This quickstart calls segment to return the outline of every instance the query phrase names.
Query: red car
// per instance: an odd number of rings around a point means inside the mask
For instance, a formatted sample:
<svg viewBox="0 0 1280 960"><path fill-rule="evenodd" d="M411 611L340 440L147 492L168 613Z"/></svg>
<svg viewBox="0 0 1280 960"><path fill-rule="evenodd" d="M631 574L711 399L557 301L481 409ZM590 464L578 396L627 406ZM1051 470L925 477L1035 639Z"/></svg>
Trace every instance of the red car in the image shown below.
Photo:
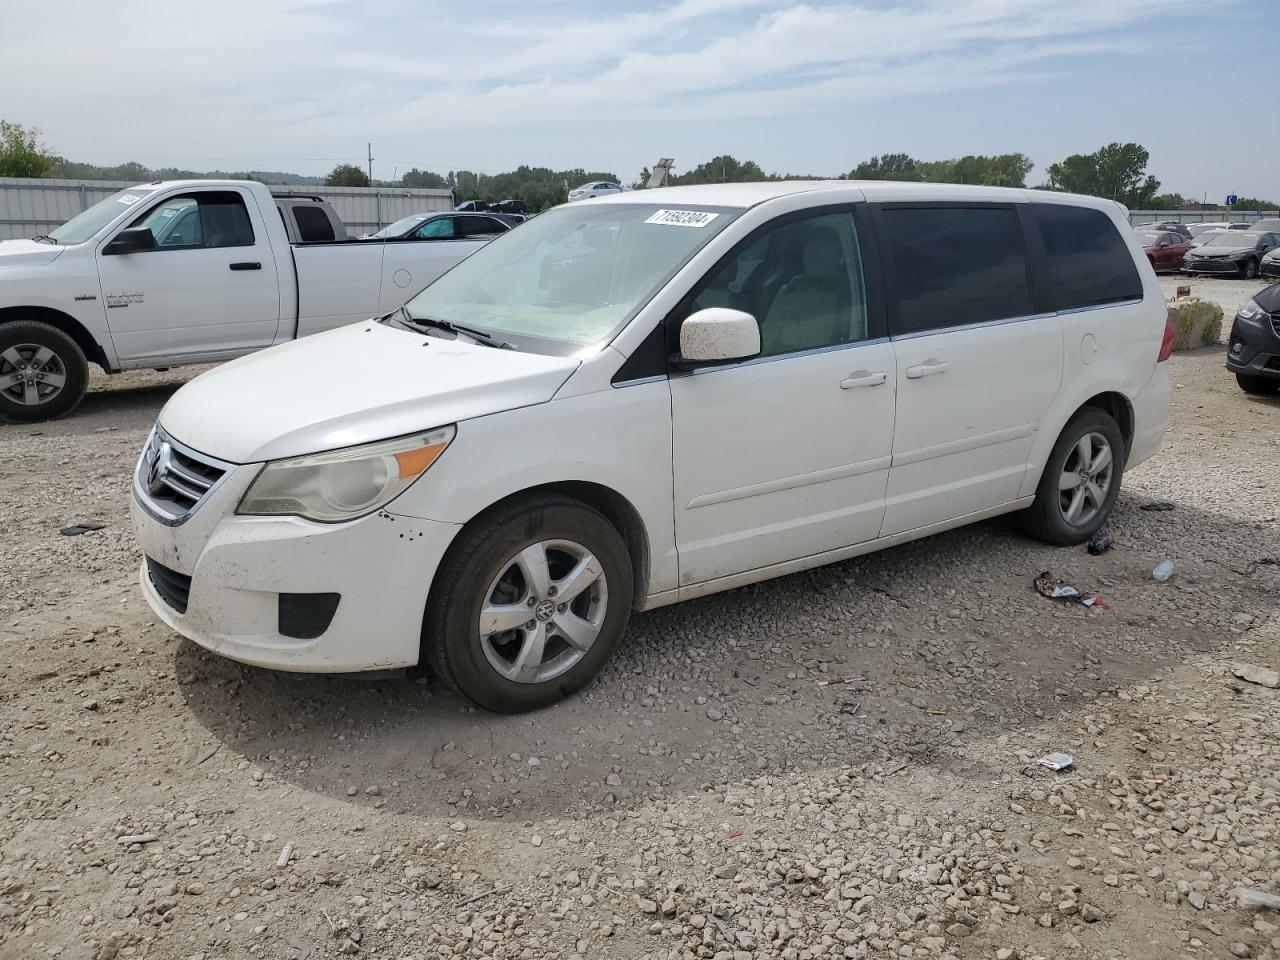
<svg viewBox="0 0 1280 960"><path fill-rule="evenodd" d="M1156 271L1177 271L1182 267L1185 254L1193 248L1190 241L1176 233L1164 231L1143 231L1138 234L1140 241L1149 260Z"/></svg>

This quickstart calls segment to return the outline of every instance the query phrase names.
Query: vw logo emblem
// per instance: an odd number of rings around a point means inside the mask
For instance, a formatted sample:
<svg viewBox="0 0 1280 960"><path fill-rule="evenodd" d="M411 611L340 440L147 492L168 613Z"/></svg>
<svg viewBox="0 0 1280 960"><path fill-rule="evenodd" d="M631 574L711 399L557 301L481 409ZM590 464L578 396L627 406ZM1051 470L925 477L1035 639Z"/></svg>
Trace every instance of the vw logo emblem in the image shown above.
<svg viewBox="0 0 1280 960"><path fill-rule="evenodd" d="M166 489L166 485L163 481L169 471L172 457L172 449L168 441L161 441L157 446L146 475L147 490L153 496L159 495Z"/></svg>
<svg viewBox="0 0 1280 960"><path fill-rule="evenodd" d="M549 599L544 599L535 607L535 616L537 620L545 622L551 619L556 610L555 603Z"/></svg>

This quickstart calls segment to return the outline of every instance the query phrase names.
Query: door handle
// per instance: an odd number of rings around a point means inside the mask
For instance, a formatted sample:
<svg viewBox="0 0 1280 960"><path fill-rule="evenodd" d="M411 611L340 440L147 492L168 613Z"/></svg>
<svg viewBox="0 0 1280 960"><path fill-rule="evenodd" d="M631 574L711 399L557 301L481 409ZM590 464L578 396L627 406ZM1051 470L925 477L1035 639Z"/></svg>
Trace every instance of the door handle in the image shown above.
<svg viewBox="0 0 1280 960"><path fill-rule="evenodd" d="M841 389L850 389L856 387L873 386L882 384L887 381L887 374L882 371L873 372L865 371L857 371L848 378L841 380L839 384Z"/></svg>
<svg viewBox="0 0 1280 960"><path fill-rule="evenodd" d="M950 368L948 363L934 359L930 359L921 364L912 366L907 368L906 375L908 379L919 379L944 373Z"/></svg>
<svg viewBox="0 0 1280 960"><path fill-rule="evenodd" d="M262 269L261 262L234 262L230 264L230 269L233 271L258 270Z"/></svg>

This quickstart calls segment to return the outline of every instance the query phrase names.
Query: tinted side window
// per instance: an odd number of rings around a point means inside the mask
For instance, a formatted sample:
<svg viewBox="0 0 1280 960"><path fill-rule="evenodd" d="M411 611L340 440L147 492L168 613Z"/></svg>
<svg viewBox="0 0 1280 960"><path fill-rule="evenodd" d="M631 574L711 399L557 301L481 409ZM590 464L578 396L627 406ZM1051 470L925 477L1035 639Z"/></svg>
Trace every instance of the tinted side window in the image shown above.
<svg viewBox="0 0 1280 960"><path fill-rule="evenodd" d="M498 232L491 218L476 216L463 216L461 220L461 230L464 235L471 236L489 235Z"/></svg>
<svg viewBox="0 0 1280 960"><path fill-rule="evenodd" d="M421 239L455 239L455 228L456 218L450 217L441 217L427 222L414 234Z"/></svg>
<svg viewBox="0 0 1280 960"><path fill-rule="evenodd" d="M1142 284L1129 251L1109 217L1099 210L1058 204L1034 204L1033 208L1047 254L1055 308L1059 310L1142 298Z"/></svg>
<svg viewBox="0 0 1280 960"><path fill-rule="evenodd" d="M920 208L885 208L882 213L884 248L896 281L896 312L891 310L891 334L900 335L1024 316L1034 313L1027 262L1016 212L1011 208L974 208L966 207Z"/></svg>
<svg viewBox="0 0 1280 960"><path fill-rule="evenodd" d="M130 227L148 227L155 236L158 250L253 246L255 241L251 222L242 196L236 191L208 191L173 197L161 202L131 223Z"/></svg>
<svg viewBox="0 0 1280 960"><path fill-rule="evenodd" d="M335 234L331 223L326 213L317 206L308 206L299 205L291 207L297 225L300 239L304 242L322 242L335 240Z"/></svg>
<svg viewBox="0 0 1280 960"><path fill-rule="evenodd" d="M768 229L721 264L700 285L690 303L690 313L709 307L727 307L751 313L760 325L763 357L859 341L867 337L868 319L861 252L853 217L845 212L787 221Z"/></svg>

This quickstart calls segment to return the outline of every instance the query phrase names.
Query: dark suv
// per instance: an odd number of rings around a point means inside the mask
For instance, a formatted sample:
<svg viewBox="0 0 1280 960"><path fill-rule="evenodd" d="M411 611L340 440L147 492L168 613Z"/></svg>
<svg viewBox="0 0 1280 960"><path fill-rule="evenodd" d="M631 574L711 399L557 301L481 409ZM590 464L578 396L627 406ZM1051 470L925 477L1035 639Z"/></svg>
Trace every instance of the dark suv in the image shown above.
<svg viewBox="0 0 1280 960"><path fill-rule="evenodd" d="M1280 391L1280 283L1265 288L1242 306L1234 318L1228 347L1227 368L1235 373L1240 387L1249 394L1270 395Z"/></svg>

